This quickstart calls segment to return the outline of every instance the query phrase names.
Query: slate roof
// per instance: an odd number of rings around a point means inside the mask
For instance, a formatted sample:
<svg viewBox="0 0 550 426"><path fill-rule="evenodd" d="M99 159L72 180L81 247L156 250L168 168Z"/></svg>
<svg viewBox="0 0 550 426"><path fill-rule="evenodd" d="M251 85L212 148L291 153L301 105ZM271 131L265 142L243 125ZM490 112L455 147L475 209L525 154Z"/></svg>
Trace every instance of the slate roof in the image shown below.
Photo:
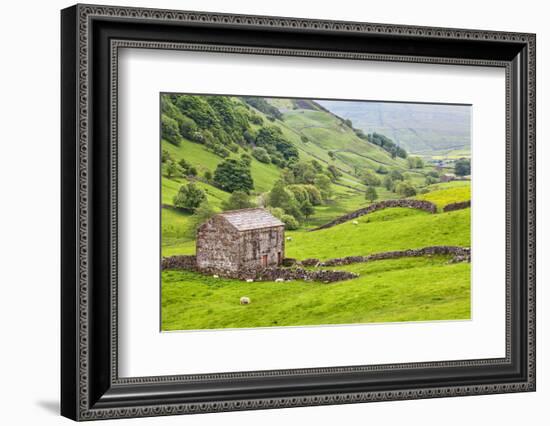
<svg viewBox="0 0 550 426"><path fill-rule="evenodd" d="M267 210L263 208L253 208L249 209L245 209L223 212L218 215L224 218L239 231L244 231L284 226L284 223L275 217Z"/></svg>

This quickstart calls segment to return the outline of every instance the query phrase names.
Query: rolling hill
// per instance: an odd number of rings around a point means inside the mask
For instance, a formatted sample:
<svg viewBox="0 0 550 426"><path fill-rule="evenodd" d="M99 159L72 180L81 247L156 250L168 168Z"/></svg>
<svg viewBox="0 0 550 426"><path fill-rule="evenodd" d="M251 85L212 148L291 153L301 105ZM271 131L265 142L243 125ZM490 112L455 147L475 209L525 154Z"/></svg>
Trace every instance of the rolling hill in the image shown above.
<svg viewBox="0 0 550 426"><path fill-rule="evenodd" d="M465 105L430 104L381 102L370 102L318 100L316 102L342 118L351 120L356 128L360 129L367 133L381 133L391 138L412 154L427 155L440 155L455 151L461 151L463 156L469 156L471 140L471 106Z"/></svg>

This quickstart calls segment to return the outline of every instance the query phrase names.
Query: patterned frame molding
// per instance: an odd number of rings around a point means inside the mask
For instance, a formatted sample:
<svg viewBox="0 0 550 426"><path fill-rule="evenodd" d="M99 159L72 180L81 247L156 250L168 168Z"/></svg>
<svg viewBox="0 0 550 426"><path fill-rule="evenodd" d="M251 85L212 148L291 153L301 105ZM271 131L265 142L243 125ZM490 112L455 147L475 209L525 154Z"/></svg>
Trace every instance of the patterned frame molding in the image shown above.
<svg viewBox="0 0 550 426"><path fill-rule="evenodd" d="M63 112L66 119L74 118L73 128L64 127L63 147L67 153L63 160L64 176L74 181L64 184L64 210L67 215L74 214L74 226L64 225L63 270L68 269L62 284L62 328L63 362L62 371L62 414L77 420L150 416L349 403L529 391L535 390L535 38L532 34L303 19L84 5L78 5L63 11L64 26L62 48L67 59L64 63L65 75L73 75L72 86L65 89ZM117 324L117 142L117 93L118 49L122 47L208 51L273 55L291 55L351 59L494 66L506 68L507 138L506 190L507 194L506 329L506 358L426 363L347 367L329 367L322 369L287 370L218 374L214 375L119 378L117 364L118 329ZM512 82L513 64L511 60L491 60L361 53L316 50L267 48L123 39L110 41L109 87L111 99L110 110L110 237L110 307L108 336L111 349L107 377L91 387L91 380L97 369L91 365L91 355L94 350L93 322L97 320L91 309L91 255L93 199L90 156L92 96L91 90L92 22L97 19L145 24L170 23L174 25L218 25L226 27L283 30L337 34L376 35L389 38L406 36L418 40L478 41L487 43L498 42L521 46L525 51L527 73L523 82ZM476 366L510 364L513 321L511 309L512 293L511 283L512 269L512 223L513 190L523 192L515 199L525 203L525 272L524 293L526 310L525 319L525 379L520 381L428 387L424 388L406 387L395 390L325 393L307 395L220 399L206 402L167 402L151 404L115 403L101 395L129 386L208 381L214 383L222 380L280 376L302 377L309 374L325 374L436 367ZM524 124L526 133L522 155L525 178L515 187L512 181L512 163L518 160L511 147L511 138L515 129L511 128L512 103L511 98L517 89L514 85L524 83L526 96Z"/></svg>

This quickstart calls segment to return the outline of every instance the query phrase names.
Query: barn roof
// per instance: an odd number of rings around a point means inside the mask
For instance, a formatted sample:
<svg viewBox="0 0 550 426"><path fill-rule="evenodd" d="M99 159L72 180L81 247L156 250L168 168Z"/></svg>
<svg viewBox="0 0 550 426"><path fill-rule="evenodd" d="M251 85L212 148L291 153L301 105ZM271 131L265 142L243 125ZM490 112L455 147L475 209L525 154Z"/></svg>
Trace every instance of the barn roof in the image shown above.
<svg viewBox="0 0 550 426"><path fill-rule="evenodd" d="M284 223L275 217L267 210L263 208L253 208L249 209L244 209L224 212L219 214L220 216L224 218L239 231L244 231L256 229L270 228L273 227L284 226Z"/></svg>

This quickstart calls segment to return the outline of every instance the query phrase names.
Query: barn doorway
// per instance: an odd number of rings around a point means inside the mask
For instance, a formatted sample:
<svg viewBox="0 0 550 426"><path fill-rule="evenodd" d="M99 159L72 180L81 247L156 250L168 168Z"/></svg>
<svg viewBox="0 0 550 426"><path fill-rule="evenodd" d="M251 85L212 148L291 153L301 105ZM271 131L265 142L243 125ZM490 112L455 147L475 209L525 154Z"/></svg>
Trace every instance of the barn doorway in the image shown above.
<svg viewBox="0 0 550 426"><path fill-rule="evenodd" d="M262 255L261 262L261 263L263 267L267 267L268 263L268 255Z"/></svg>
<svg viewBox="0 0 550 426"><path fill-rule="evenodd" d="M277 255L277 264L280 265L282 264L282 256L281 252L278 252Z"/></svg>

